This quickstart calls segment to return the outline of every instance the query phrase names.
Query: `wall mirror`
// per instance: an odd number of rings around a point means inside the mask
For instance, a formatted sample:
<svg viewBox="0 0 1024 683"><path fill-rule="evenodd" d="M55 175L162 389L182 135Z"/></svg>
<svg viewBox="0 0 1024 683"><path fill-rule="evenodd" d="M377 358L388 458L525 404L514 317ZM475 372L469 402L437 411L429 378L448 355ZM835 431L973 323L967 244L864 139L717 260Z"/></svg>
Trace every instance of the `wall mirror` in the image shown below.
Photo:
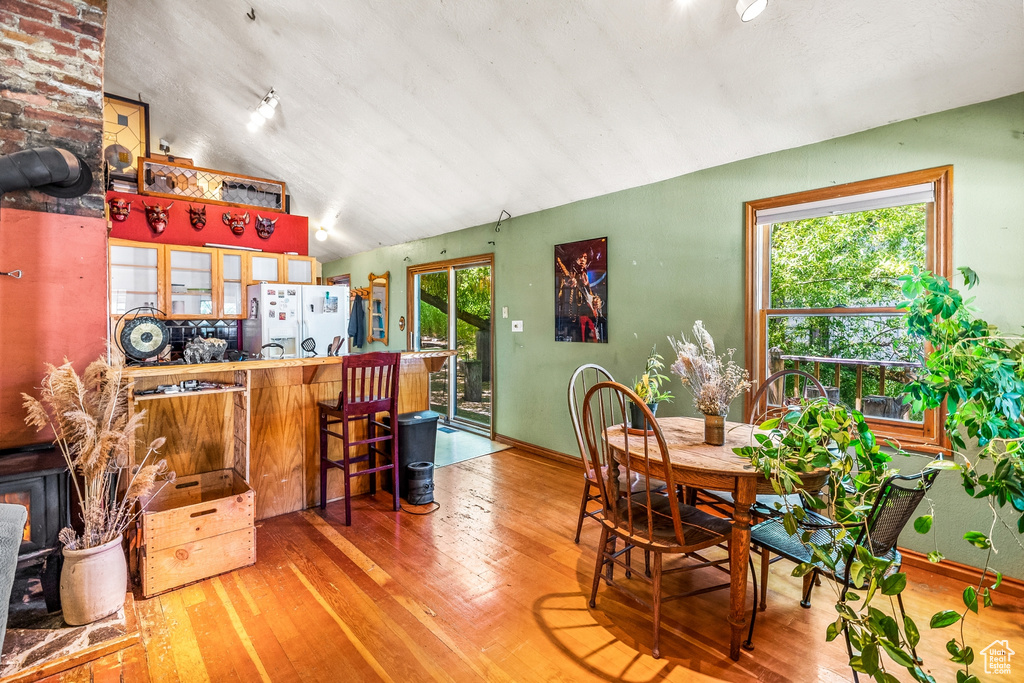
<svg viewBox="0 0 1024 683"><path fill-rule="evenodd" d="M370 298L369 303L368 342L382 341L386 345L388 341L388 312L389 290L389 271L379 276L371 272L368 277L369 281Z"/></svg>

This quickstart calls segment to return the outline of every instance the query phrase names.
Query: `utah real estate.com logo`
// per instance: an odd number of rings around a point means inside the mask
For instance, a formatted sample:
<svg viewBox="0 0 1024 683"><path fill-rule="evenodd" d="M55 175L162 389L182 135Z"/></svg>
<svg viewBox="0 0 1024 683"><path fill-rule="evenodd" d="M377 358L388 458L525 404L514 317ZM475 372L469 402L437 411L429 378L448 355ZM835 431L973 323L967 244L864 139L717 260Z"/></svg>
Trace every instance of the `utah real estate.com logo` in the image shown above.
<svg viewBox="0 0 1024 683"><path fill-rule="evenodd" d="M985 660L984 672L987 674L1011 674L1011 657L1016 653L1010 648L1008 640L996 640L980 651Z"/></svg>

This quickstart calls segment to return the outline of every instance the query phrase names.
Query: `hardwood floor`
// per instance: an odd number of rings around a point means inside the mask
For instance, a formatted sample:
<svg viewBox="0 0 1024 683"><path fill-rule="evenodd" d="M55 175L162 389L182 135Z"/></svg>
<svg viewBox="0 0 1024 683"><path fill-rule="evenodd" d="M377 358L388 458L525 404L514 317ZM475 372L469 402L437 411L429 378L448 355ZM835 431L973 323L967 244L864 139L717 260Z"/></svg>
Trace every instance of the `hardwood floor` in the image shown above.
<svg viewBox="0 0 1024 683"><path fill-rule="evenodd" d="M824 628L835 617L828 584L816 589L812 610L798 607L800 580L788 575L792 565L781 562L772 567L768 611L760 614L754 652L743 652L739 662L728 660L727 592L717 592L665 605L661 661L650 658L651 622L642 607L602 587L595 610L586 608L598 537L596 522L586 523L580 546L571 543L582 478L577 470L512 449L443 468L435 474L440 511L427 517L392 512L383 500L355 499L352 528L342 526L343 509L331 504L325 519L312 509L266 520L257 527L257 565L137 603L144 643L44 680L85 682L358 681L619 681L841 681L851 679L841 641L824 643ZM997 638L1024 645L1024 603L997 596L997 604L969 622L968 635L978 650ZM958 606L962 584L927 572L913 571L906 607L921 625L932 612ZM923 629L923 656L938 680L951 680L944 645L950 634ZM694 571L674 580L718 581Z"/></svg>

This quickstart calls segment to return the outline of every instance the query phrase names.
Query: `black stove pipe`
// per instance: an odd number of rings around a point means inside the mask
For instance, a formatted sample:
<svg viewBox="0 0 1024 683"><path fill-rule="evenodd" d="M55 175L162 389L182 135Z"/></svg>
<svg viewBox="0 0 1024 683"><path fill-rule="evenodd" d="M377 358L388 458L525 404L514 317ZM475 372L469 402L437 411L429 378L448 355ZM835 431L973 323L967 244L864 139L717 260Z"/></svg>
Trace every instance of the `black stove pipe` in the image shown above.
<svg viewBox="0 0 1024 683"><path fill-rule="evenodd" d="M53 147L44 147L18 152L0 157L0 195L13 191L35 188L49 195L60 198L74 198L87 193L92 184L92 174L86 162L80 157L65 149Z"/></svg>

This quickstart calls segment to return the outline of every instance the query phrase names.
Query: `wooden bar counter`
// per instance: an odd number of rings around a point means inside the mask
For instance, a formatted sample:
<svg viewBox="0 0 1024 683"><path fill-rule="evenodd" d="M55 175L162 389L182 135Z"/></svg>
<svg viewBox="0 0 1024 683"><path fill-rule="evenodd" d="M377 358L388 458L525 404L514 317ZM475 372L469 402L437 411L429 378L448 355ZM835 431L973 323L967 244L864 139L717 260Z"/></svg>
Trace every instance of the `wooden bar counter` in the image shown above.
<svg viewBox="0 0 1024 683"><path fill-rule="evenodd" d="M145 444L162 435L168 440L159 454L180 477L218 469L234 468L256 492L255 511L256 520L319 505L318 401L336 401L341 390L341 357L317 357L313 358L248 361L243 362L130 368L128 372L135 382L130 402L133 411L147 410L135 450L136 462L145 455ZM438 371L453 351L402 352L399 393L400 413L429 409L429 373ZM190 378L233 385L225 389L169 394L137 395L158 385L176 384ZM343 494L341 471L329 472L329 498L333 500ZM368 490L367 477L352 480L355 494ZM340 440L331 439L331 458L340 458Z"/></svg>

